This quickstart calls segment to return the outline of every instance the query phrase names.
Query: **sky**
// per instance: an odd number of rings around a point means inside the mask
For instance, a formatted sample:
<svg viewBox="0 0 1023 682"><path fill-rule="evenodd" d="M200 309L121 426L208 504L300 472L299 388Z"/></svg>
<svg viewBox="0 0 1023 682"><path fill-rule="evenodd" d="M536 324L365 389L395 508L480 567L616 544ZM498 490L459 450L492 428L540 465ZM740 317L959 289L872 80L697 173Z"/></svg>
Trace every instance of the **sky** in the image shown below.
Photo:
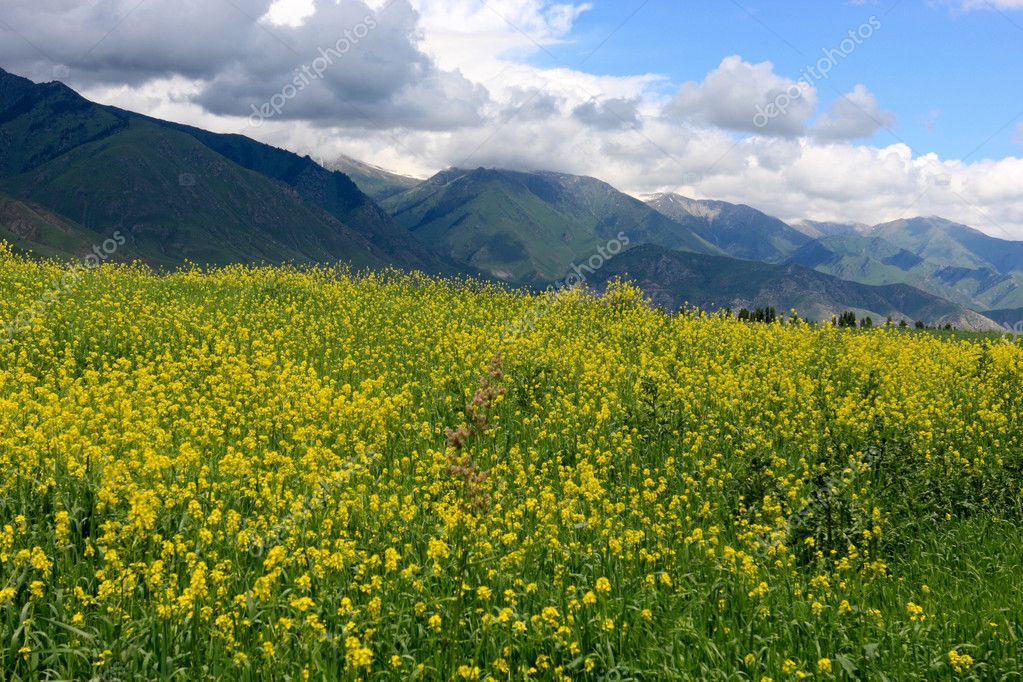
<svg viewBox="0 0 1023 682"><path fill-rule="evenodd" d="M873 224L916 215L941 215L1003 238L1023 239L1023 0L590 0L586 2L518 0L4 0L0 20L0 67L38 81L61 80L94 100L223 132L240 133L329 162L342 153L401 173L424 177L449 166L555 170L598 177L635 196L664 191L749 204L786 220L814 219Z"/></svg>

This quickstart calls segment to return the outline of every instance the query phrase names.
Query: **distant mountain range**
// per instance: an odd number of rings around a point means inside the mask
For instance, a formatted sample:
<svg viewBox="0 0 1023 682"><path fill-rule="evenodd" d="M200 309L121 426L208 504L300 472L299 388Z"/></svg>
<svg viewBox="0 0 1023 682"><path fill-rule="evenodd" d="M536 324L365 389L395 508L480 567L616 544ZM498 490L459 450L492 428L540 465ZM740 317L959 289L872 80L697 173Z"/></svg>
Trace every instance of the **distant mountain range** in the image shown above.
<svg viewBox="0 0 1023 682"><path fill-rule="evenodd" d="M842 278L869 284L905 283L970 307L982 310L1023 306L1023 243L996 239L971 228L938 218L913 218L824 236L804 246L791 257L790 261Z"/></svg>
<svg viewBox="0 0 1023 682"><path fill-rule="evenodd" d="M958 328L982 331L998 331L1000 326L986 317L956 304L903 284L873 286L842 280L799 265L778 265L668 250L654 245L641 245L611 260L589 282L600 289L614 278L633 280L655 304L673 310L688 304L706 310L773 308L780 314L787 314L794 309L803 319L828 320L850 310L862 317L873 316L874 323L926 320L935 325L950 324Z"/></svg>
<svg viewBox="0 0 1023 682"><path fill-rule="evenodd" d="M824 237L835 236L841 236L860 233L869 230L870 226L859 223L848 223L806 220L802 220L791 224L793 228L812 238L817 239Z"/></svg>
<svg viewBox="0 0 1023 682"><path fill-rule="evenodd" d="M984 315L999 324L1005 329L1020 333L1023 333L1023 308L1017 308L1015 309L1009 309L985 311Z"/></svg>
<svg viewBox="0 0 1023 682"><path fill-rule="evenodd" d="M685 302L707 308L771 307L825 320L846 310L872 316L988 330L1023 319L1023 242L1000 240L940 218L914 218L876 226L808 221L790 225L749 206L659 193L642 202L597 179L546 171L527 172L488 168L445 170L426 180L406 177L343 155L323 167L311 159L237 135L219 134L90 102L59 82L38 84L0 70L0 237L20 250L51 258L78 258L118 230L126 239L114 258L173 268L187 261L210 264L347 262L365 268L396 267L449 275L482 275L516 285L539 287L558 281L616 241L631 248L610 259L603 257L589 280L598 287L614 276L635 278L657 303L673 308Z"/></svg>
<svg viewBox="0 0 1023 682"><path fill-rule="evenodd" d="M102 239L117 229L127 238L121 257L139 258L156 265L177 265L187 260L216 264L236 262L318 262L344 260L358 266L379 267L391 264L435 272L458 272L459 266L408 234L344 174L328 171L307 158L236 135L221 135L90 102L60 83L37 84L0 70L0 192L52 213L72 235L55 242L53 231L41 230L21 238L22 245L43 253L81 254L80 245Z"/></svg>
<svg viewBox="0 0 1023 682"><path fill-rule="evenodd" d="M688 227L705 240L717 247L724 253L735 258L773 263L781 263L812 239L781 221L746 205L737 205L721 201L695 200L676 194L657 194L647 200L648 205L673 220Z"/></svg>
<svg viewBox="0 0 1023 682"><path fill-rule="evenodd" d="M632 243L654 243L668 248L707 253L724 253L688 228L666 217L640 201L597 179L550 172L521 172L480 168L472 170L454 169L443 171L417 186L382 202L400 224L425 241L444 247L450 255L506 281L525 283L548 282L562 277L577 260L590 257L602 245L623 232Z"/></svg>
<svg viewBox="0 0 1023 682"><path fill-rule="evenodd" d="M328 169L341 172L349 176L360 189L376 201L382 201L421 184L423 180L390 172L378 167L347 156L341 155L325 165Z"/></svg>

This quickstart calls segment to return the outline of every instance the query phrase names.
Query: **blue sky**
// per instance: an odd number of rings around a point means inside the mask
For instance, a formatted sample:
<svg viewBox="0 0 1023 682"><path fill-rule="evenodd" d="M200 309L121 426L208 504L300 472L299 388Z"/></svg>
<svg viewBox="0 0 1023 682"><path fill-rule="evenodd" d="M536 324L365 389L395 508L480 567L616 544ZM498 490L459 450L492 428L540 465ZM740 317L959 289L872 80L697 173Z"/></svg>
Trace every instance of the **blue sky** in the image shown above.
<svg viewBox="0 0 1023 682"><path fill-rule="evenodd" d="M876 15L882 27L833 69L827 81L815 83L824 106L861 83L876 95L882 107L897 114L894 136L885 130L877 132L874 143L906 142L919 154L934 152L946 158L1000 158L1023 153L1015 126L1008 123L1023 120L1023 11L993 8L964 11L950 5L918 0L856 4L833 1L775 1L755 0L704 2L597 0L580 16L566 42L530 57L535 66L575 65L585 59L585 71L622 76L645 72L662 74L670 79L664 90L670 91L685 81L699 81L727 55L738 54L748 63L773 62L777 74L794 79L827 48L837 46L850 30Z"/></svg>
<svg viewBox="0 0 1023 682"><path fill-rule="evenodd" d="M1003 237L1023 237L1023 0L231 0L5 0L0 31L0 66L39 81L60 79L94 100L218 131L239 133L328 162L342 154L421 178L453 165L552 170L599 178L638 197L661 191L748 204L786 220L836 220L874 224L917 215L940 215ZM833 64L828 77L796 82L830 50L842 50L849 33L869 24L877 26ZM760 112L796 92L791 105L759 122Z"/></svg>

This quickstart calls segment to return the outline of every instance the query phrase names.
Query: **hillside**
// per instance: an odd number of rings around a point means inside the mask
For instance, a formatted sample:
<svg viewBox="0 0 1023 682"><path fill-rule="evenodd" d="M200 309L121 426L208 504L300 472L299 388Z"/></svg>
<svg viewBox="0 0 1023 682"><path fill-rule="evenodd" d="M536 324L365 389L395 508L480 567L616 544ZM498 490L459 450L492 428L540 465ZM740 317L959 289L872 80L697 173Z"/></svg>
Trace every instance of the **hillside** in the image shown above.
<svg viewBox="0 0 1023 682"><path fill-rule="evenodd" d="M791 227L814 239L829 236L833 236L852 235L859 234L869 229L869 226L858 223L848 223L825 221L803 220L789 224Z"/></svg>
<svg viewBox="0 0 1023 682"><path fill-rule="evenodd" d="M382 201L395 195L408 190L423 182L423 180L393 173L368 163L343 155L326 164L327 169L339 171L351 178L361 191L377 201Z"/></svg>
<svg viewBox="0 0 1023 682"><path fill-rule="evenodd" d="M869 234L876 235L923 258L949 266L967 269L989 269L1002 274L1023 272L1023 242L1002 240L985 234L973 228L937 217L921 217L894 221L874 226L870 229Z"/></svg>
<svg viewBox="0 0 1023 682"><path fill-rule="evenodd" d="M966 306L981 309L1023 306L1023 243L995 239L968 227L935 218L919 218L880 225L856 231L823 236L793 253L788 262L796 263L842 278L868 284L905 283Z"/></svg>
<svg viewBox="0 0 1023 682"><path fill-rule="evenodd" d="M999 310L985 311L983 314L1001 325L1005 328L1016 332L1023 333L1023 308L1016 308L1014 309L1003 309Z"/></svg>
<svg viewBox="0 0 1023 682"><path fill-rule="evenodd" d="M104 238L117 229L125 235L128 247L150 262L171 265L187 260L203 263L310 261L347 260L358 266L384 266L387 257L364 237L324 211L299 200L287 187L229 162L188 136L135 118L118 134L82 145L23 174L3 181L7 190L66 216L74 216L92 232Z"/></svg>
<svg viewBox="0 0 1023 682"><path fill-rule="evenodd" d="M188 260L207 263L252 262L320 262L342 260L358 266L380 267L390 265L447 273L458 272L458 267L409 235L343 174L324 170L310 159L239 136L218 134L92 103L58 82L39 85L0 70L0 188L12 196L35 203L88 229L80 237L92 242L116 229L126 234L127 248L150 263L172 265ZM59 247L44 240L34 246L41 251Z"/></svg>
<svg viewBox="0 0 1023 682"><path fill-rule="evenodd" d="M187 261L215 264L345 261L359 267L416 269L443 275L480 272L514 284L541 286L560 278L622 236L622 245L655 245L669 250L807 266L829 275L869 285L906 284L954 302L933 318L959 315L959 307L1012 309L1023 305L1023 244L991 238L970 228L934 218L901 221L873 227L804 221L799 230L748 206L659 194L646 204L594 178L542 171L524 172L494 169L449 169L421 183L346 157L337 162L377 196L386 196L384 210L344 172L325 169L308 158L237 135L215 133L90 102L60 83L38 84L0 71L0 235L18 250L62 259L83 253L118 230L127 239L117 258L137 258L169 268ZM764 282L760 298L771 295L770 286L778 286L777 299L790 300L801 285L800 306L821 311L860 307L852 289L792 277ZM740 264L716 261L710 264L738 278L730 298L746 294L752 272ZM911 310L928 311L924 304L900 308L874 300L871 304L912 317ZM987 323L963 318L962 324Z"/></svg>
<svg viewBox="0 0 1023 682"><path fill-rule="evenodd" d="M842 280L799 265L782 266L667 250L651 245L635 247L613 259L596 273L591 283L599 288L616 278L632 280L658 305L668 309L677 309L686 304L709 310L773 307L780 312L797 311L800 316L815 320L827 320L851 309L861 315L870 315L882 323L888 316L897 321L923 321L933 325L951 324L960 329L997 330L999 325L989 319L963 307L906 285L871 286Z"/></svg>
<svg viewBox="0 0 1023 682"><path fill-rule="evenodd" d="M810 241L809 237L778 219L768 215L749 206L710 200L694 200L674 193L662 193L648 198L647 204L672 220L688 227L705 240L721 249L724 254L737 258L773 263L781 262Z"/></svg>
<svg viewBox="0 0 1023 682"><path fill-rule="evenodd" d="M66 260L88 254L95 243L89 232L80 226L57 215L42 206L25 202L0 192L0 240L8 242L17 253L30 253L36 257Z"/></svg>
<svg viewBox="0 0 1023 682"><path fill-rule="evenodd" d="M451 255L505 280L529 283L557 280L566 274L573 263L588 258L621 232L633 243L655 243L668 248L707 253L723 253L688 228L674 222L637 200L596 179L551 172L524 172L480 168L473 170L453 169L439 173L421 184L384 202L396 220L422 239L444 246Z"/></svg>

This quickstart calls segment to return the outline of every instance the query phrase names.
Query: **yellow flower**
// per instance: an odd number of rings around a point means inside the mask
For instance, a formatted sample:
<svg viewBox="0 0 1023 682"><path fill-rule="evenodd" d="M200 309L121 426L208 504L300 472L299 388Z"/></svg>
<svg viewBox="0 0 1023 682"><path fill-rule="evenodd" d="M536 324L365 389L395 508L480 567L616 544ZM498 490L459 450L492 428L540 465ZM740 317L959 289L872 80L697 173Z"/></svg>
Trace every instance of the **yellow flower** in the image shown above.
<svg viewBox="0 0 1023 682"><path fill-rule="evenodd" d="M428 542L427 556L431 559L435 561L448 558L449 554L449 549L447 543L440 539L431 538Z"/></svg>
<svg viewBox="0 0 1023 682"><path fill-rule="evenodd" d="M820 658L817 663L817 668L818 672L823 674L827 674L832 672L832 661L828 658Z"/></svg>
<svg viewBox="0 0 1023 682"><path fill-rule="evenodd" d="M305 612L312 608L316 603L310 598L306 596L294 597L290 599L290 606L300 612Z"/></svg>
<svg viewBox="0 0 1023 682"><path fill-rule="evenodd" d="M605 577L600 577L596 582L595 588L597 592L611 592L611 585L609 580Z"/></svg>
<svg viewBox="0 0 1023 682"><path fill-rule="evenodd" d="M906 609L910 616L910 621L923 621L926 617L924 614L924 609L913 602L907 602Z"/></svg>
<svg viewBox="0 0 1023 682"><path fill-rule="evenodd" d="M959 654L957 650L953 649L948 652L948 656L950 664L956 673L961 674L967 671L973 665L974 661L970 655L966 654Z"/></svg>
<svg viewBox="0 0 1023 682"><path fill-rule="evenodd" d="M372 663L373 657L373 653L368 647L357 647L348 652L347 657L351 665L356 668L365 667L369 667Z"/></svg>
<svg viewBox="0 0 1023 682"><path fill-rule="evenodd" d="M479 679L481 672L480 668L476 666L462 665L458 669L458 674L462 679L469 680L474 680Z"/></svg>

